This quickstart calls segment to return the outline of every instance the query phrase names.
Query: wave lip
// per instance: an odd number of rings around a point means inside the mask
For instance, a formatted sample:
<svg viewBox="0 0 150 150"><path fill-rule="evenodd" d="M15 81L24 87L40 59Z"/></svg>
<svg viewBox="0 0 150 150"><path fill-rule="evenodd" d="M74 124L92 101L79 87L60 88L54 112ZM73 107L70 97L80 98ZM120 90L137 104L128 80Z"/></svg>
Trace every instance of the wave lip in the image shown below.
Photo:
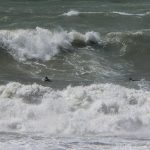
<svg viewBox="0 0 150 150"><path fill-rule="evenodd" d="M35 59L46 61L50 60L53 56L57 55L59 52L64 51L73 50L73 44L77 43L74 41L78 41L76 46L82 45L86 46L88 44L97 43L97 45L100 41L100 37L97 33L93 31L83 34L79 32L73 31L69 32L65 31L50 31L50 30L37 27L36 29L32 30L23 30L23 29L11 31L9 30L0 30L0 47L7 49L7 50L16 60L23 61Z"/></svg>

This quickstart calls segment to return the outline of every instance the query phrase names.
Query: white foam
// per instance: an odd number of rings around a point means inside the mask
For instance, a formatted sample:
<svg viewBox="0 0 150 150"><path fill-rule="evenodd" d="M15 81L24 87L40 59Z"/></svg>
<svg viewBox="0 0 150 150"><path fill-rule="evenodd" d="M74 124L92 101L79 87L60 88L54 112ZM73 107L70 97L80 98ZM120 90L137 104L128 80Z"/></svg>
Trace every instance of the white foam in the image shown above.
<svg viewBox="0 0 150 150"><path fill-rule="evenodd" d="M88 32L84 34L74 31L69 32L65 31L50 31L50 30L37 27L36 29L32 30L11 30L0 30L0 46L3 47L8 50L9 53L17 60L21 61L25 61L29 59L39 59L45 61L49 60L54 56L58 54L61 50L69 50L73 49L72 44L76 40L82 43L82 41L85 45L91 43L89 42L93 42L98 43L100 39L98 33L91 31L93 32Z"/></svg>
<svg viewBox="0 0 150 150"><path fill-rule="evenodd" d="M145 13L140 14L132 13L123 12L113 11L114 14L117 14L127 16L142 16L146 15L146 13L144 14Z"/></svg>
<svg viewBox="0 0 150 150"><path fill-rule="evenodd" d="M84 34L74 31L73 31L69 33L69 38L70 36L71 41L75 42L78 41L80 43L87 44L91 42L96 43L102 42L101 41L99 33L91 31L92 32L87 32Z"/></svg>
<svg viewBox="0 0 150 150"><path fill-rule="evenodd" d="M68 12L61 15L65 16L69 16L67 17L76 16L77 16L81 14L104 14L106 12L80 12L76 10L70 10L72 11L68 11Z"/></svg>
<svg viewBox="0 0 150 150"><path fill-rule="evenodd" d="M75 10L72 10L68 12L63 14L65 16L77 16L81 13Z"/></svg>
<svg viewBox="0 0 150 150"><path fill-rule="evenodd" d="M81 12L74 10L70 10L72 11L68 11L68 12L61 15L65 16L69 16L67 17L76 16L77 16L81 14L116 14L126 16L142 16L149 15L149 12L143 13L134 13L122 12L118 11L108 12Z"/></svg>
<svg viewBox="0 0 150 150"><path fill-rule="evenodd" d="M51 134L62 135L67 134L71 135L74 134L78 135L89 134L128 132L133 132L142 131L144 127L148 132L150 123L150 91L130 89L118 85L110 84L95 84L88 86L68 87L63 90L58 90L56 91L50 88L41 86L36 84L30 85L25 85L18 83L10 83L0 87L0 131L35 132L42 132Z"/></svg>

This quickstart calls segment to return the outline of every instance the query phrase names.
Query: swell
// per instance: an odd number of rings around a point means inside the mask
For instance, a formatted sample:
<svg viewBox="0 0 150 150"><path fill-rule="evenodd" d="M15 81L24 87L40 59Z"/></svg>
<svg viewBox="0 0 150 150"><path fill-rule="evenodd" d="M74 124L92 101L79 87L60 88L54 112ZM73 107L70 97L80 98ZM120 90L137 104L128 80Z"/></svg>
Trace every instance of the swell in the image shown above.
<svg viewBox="0 0 150 150"><path fill-rule="evenodd" d="M63 30L59 31L52 31L47 29L37 28L33 30L0 30L0 44L2 49L0 50L1 74L1 80L3 79L7 81L19 81L23 83L33 83L33 81L40 83L43 76L47 75L56 80L61 80L60 83L58 81L58 85L63 85L74 84L73 81L93 81L97 81L108 80L112 82L114 80L127 80L128 76L139 79L144 78L149 80L149 75L150 70L149 65L150 61L149 57L150 53L149 49L150 31L148 30L143 30L135 32L112 32L105 34L101 35L100 33L94 31L82 33L75 31L68 32ZM75 85L81 85L76 83L75 83ZM54 82L53 86L56 87ZM61 81L65 81L63 84ZM24 82L21 81L28 81Z"/></svg>
<svg viewBox="0 0 150 150"><path fill-rule="evenodd" d="M149 30L145 30L134 32L112 32L105 34L107 35L100 36L100 33L92 31L90 32L82 33L75 31L68 32L63 30L61 31L51 31L47 29L37 28L34 30L0 30L0 45L1 49L0 53L1 61L5 59L3 58L11 57L7 54L10 54L15 60L19 61L38 60L47 61L62 52L72 52L79 48L84 47L91 46L91 47L95 45L94 50L102 48L107 52L113 53L114 56L123 58L137 62L138 60L143 63L148 61L147 57L148 57L150 53L149 48L150 32Z"/></svg>
<svg viewBox="0 0 150 150"><path fill-rule="evenodd" d="M150 62L149 56L150 54L150 50L149 52L150 47L149 43L150 37L150 31L148 30L142 30L144 31L132 32L120 32L108 33L105 38L105 49L112 50L113 50L116 52L115 54L122 58L127 60L135 65L135 68L148 72L150 71L148 65Z"/></svg>

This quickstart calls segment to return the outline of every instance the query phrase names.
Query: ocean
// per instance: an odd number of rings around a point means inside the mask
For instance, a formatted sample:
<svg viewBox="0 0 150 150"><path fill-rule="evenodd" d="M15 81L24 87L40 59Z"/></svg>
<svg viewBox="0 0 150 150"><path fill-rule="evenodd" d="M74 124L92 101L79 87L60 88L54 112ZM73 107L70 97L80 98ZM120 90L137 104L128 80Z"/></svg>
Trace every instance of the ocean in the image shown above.
<svg viewBox="0 0 150 150"><path fill-rule="evenodd" d="M0 0L0 150L150 150L150 44L150 0ZM47 76L52 82L44 82L43 78Z"/></svg>

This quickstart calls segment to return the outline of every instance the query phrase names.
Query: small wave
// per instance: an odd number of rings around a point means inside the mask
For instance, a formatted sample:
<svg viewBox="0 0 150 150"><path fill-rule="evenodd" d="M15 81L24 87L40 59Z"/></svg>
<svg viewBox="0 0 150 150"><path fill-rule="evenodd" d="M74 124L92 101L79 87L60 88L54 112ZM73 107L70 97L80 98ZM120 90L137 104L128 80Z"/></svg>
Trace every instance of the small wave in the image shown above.
<svg viewBox="0 0 150 150"><path fill-rule="evenodd" d="M104 14L106 12L81 12L74 10L70 10L72 11L68 11L68 12L61 15L65 16L70 16L68 17L73 16L77 16L81 14Z"/></svg>
<svg viewBox="0 0 150 150"><path fill-rule="evenodd" d="M69 86L63 90L58 90L56 91L48 87L44 87L36 84L29 85L25 85L18 83L10 83L6 85L0 86L0 131L14 131L37 132L44 132L52 134L70 134L68 135L75 134L79 135L88 134L98 134L104 132L108 133L111 132L133 132L140 131L144 127L149 131L150 119L149 113L150 113L149 103L150 91L130 89L118 85L112 84L95 84L88 86L84 86L71 87Z"/></svg>
<svg viewBox="0 0 150 150"><path fill-rule="evenodd" d="M35 59L46 61L50 60L53 56L57 55L60 51L68 51L73 50L73 46L77 46L78 47L80 45L85 46L90 44L97 43L97 45L100 41L100 37L99 34L93 31L83 34L79 32L75 31L68 32L66 31L50 31L50 30L37 27L36 29L32 30L22 30L24 29L16 30L0 30L0 47L7 49L8 51L16 60L23 61Z"/></svg>
<svg viewBox="0 0 150 150"><path fill-rule="evenodd" d="M113 14L116 14L124 16L142 16L140 17L145 16L150 14L149 12L143 13L133 13L121 12L117 11L109 12L81 12L74 10L70 10L72 11L68 11L68 12L61 15L65 16L69 16L67 17L76 16L77 16L81 14L108 14L106 15L111 14L109 15Z"/></svg>
<svg viewBox="0 0 150 150"><path fill-rule="evenodd" d="M75 10L72 10L68 12L63 14L65 16L77 16L81 13Z"/></svg>
<svg viewBox="0 0 150 150"><path fill-rule="evenodd" d="M112 13L121 15L130 16L143 16L147 14L147 13L138 14L134 13L121 12L113 11Z"/></svg>

